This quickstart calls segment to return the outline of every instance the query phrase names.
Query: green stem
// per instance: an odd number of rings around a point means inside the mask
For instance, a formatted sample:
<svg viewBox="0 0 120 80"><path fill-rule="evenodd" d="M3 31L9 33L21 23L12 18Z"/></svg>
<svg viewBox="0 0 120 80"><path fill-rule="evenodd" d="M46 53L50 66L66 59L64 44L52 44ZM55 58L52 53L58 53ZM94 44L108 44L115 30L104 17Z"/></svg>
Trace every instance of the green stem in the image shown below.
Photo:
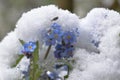
<svg viewBox="0 0 120 80"><path fill-rule="evenodd" d="M24 56L25 55L20 55L15 64L13 65L12 66L12 67L16 67L20 62Z"/></svg>
<svg viewBox="0 0 120 80"><path fill-rule="evenodd" d="M48 55L52 45L51 44L48 48L46 53L44 59L46 59Z"/></svg>
<svg viewBox="0 0 120 80"><path fill-rule="evenodd" d="M36 43L37 47L33 53L32 52L32 57L30 59L30 80L38 80L41 73L41 71L39 67L39 42L37 41Z"/></svg>
<svg viewBox="0 0 120 80"><path fill-rule="evenodd" d="M33 58L34 57L30 58L30 80L33 80L34 78L33 65Z"/></svg>
<svg viewBox="0 0 120 80"><path fill-rule="evenodd" d="M34 69L32 76L33 74L33 80L35 77L35 72L36 72L35 68L35 64L34 57L33 58L33 71Z"/></svg>

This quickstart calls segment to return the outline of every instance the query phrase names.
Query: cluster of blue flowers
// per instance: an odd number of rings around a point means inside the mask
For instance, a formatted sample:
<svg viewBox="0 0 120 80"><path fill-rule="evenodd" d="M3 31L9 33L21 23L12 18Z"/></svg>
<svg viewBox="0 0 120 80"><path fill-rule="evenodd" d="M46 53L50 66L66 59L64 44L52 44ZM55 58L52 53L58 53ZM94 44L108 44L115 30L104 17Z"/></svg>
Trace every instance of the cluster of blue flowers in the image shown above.
<svg viewBox="0 0 120 80"><path fill-rule="evenodd" d="M74 46L72 45L67 45L57 44L55 48L54 55L55 57L59 59L64 58L68 58L73 56L73 53L72 53L74 49Z"/></svg>
<svg viewBox="0 0 120 80"><path fill-rule="evenodd" d="M46 32L45 37L45 41L46 45L50 46L48 45L54 45L58 42L61 42L63 40L61 38L63 34L63 32L61 28L61 26L56 23L53 23L50 30Z"/></svg>
<svg viewBox="0 0 120 80"><path fill-rule="evenodd" d="M58 23L54 23L49 27L51 28L47 31L46 32L44 36L44 37L43 41L44 40L46 45L49 46L44 59L46 59L49 52L51 48L51 46L54 46L55 48L54 54L55 58L59 59L64 60L64 58L67 58L73 57L73 52L75 49L74 44L76 43L78 34L79 34L76 30L78 29L73 30L73 29L69 31L62 30L62 29L61 25L57 24ZM69 65L63 61L64 62L59 62L55 63L55 65L53 69L53 71L45 71L45 75L41 75L40 73L41 77L40 78L44 80L63 80L65 76L69 75ZM24 41L23 43L21 42L23 46L21 51L23 55L24 54L27 58L31 59L30 61L33 59L31 58L35 59L36 58L33 53L39 54L40 53L36 51L39 50L38 44L39 43L30 41L25 43ZM34 60L34 64L30 64L30 65L29 67L28 65L28 70L32 69L30 67L30 66L34 67L36 66L37 61L39 61L38 56L36 60ZM33 76L32 79L30 76L31 74L30 75L29 71L25 72L23 70L25 77L26 77L26 80L28 80L27 78L31 78L32 80ZM65 72L65 74L61 76L59 75L63 72ZM44 79L44 77L47 78L49 79ZM68 59L65 59L66 60Z"/></svg>
<svg viewBox="0 0 120 80"><path fill-rule="evenodd" d="M32 54L36 48L37 47L35 42L30 42L32 41L28 42L24 44L21 52L28 58L29 58L33 55Z"/></svg>
<svg viewBox="0 0 120 80"><path fill-rule="evenodd" d="M54 54L55 58L60 59L65 58L69 58L73 56L74 46L75 41L76 43L76 35L77 37L76 33L78 33L72 30L73 31L63 31L60 25L56 23L53 23L49 30L47 31L45 35L44 40L47 46L48 45L49 46L54 45L55 47L55 49Z"/></svg>

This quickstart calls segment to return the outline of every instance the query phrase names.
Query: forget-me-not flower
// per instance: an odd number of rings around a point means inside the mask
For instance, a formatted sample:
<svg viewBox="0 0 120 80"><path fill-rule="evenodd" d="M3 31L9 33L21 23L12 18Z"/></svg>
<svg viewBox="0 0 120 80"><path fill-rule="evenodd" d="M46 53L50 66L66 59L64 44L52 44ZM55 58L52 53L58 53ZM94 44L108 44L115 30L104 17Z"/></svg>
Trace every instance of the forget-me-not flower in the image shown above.
<svg viewBox="0 0 120 80"><path fill-rule="evenodd" d="M55 46L56 51L55 49L54 54L55 58L59 59L64 58L68 58L73 56L73 52L74 48L73 45L65 45L57 44L56 48Z"/></svg>
<svg viewBox="0 0 120 80"><path fill-rule="evenodd" d="M54 45L58 42L61 42L62 40L63 32L61 28L61 26L56 23L53 23L52 27L51 28L47 33L46 31L45 37L45 41L46 45Z"/></svg>
<svg viewBox="0 0 120 80"><path fill-rule="evenodd" d="M75 42L76 42L76 36L74 32L66 31L63 36L63 40L65 44L71 44Z"/></svg>
<svg viewBox="0 0 120 80"><path fill-rule="evenodd" d="M59 24L55 23L53 23L51 27L53 29L55 29L60 30L61 28L61 26Z"/></svg>
<svg viewBox="0 0 120 80"><path fill-rule="evenodd" d="M35 42L30 42L32 41L29 42L24 44L23 47L22 52L25 53L33 53L36 48L37 47Z"/></svg>

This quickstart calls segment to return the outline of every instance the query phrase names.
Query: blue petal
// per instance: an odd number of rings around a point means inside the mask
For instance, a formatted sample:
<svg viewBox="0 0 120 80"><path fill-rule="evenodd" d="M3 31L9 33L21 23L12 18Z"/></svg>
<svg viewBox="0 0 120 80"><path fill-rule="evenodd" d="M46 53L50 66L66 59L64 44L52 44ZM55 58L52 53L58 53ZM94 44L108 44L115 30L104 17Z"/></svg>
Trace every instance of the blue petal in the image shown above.
<svg viewBox="0 0 120 80"><path fill-rule="evenodd" d="M26 42L23 46L23 48L22 52L29 53L35 52L34 51L36 47L36 43L35 42L31 42L31 41L27 43ZM32 46L31 47L31 48L28 47Z"/></svg>
<svg viewBox="0 0 120 80"><path fill-rule="evenodd" d="M65 43L65 44L69 44L70 42L70 44L76 42L76 36L74 32L73 32L68 31L64 33L63 39Z"/></svg>
<svg viewBox="0 0 120 80"><path fill-rule="evenodd" d="M50 79L51 80L55 80L56 76L56 73L48 71L46 72L48 76Z"/></svg>
<svg viewBox="0 0 120 80"><path fill-rule="evenodd" d="M51 27L54 29L60 29L61 27L59 24L55 23L53 23Z"/></svg>

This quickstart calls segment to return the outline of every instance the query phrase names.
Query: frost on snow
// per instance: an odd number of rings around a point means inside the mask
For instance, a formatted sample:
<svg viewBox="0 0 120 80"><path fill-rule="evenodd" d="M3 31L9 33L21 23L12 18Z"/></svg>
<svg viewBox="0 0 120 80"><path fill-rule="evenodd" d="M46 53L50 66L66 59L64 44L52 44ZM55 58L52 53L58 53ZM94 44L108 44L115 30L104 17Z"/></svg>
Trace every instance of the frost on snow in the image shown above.
<svg viewBox="0 0 120 80"><path fill-rule="evenodd" d="M0 45L0 80L16 80L21 78L22 74L21 75L21 70L26 69L24 66L28 62L24 57L20 64L15 68L11 68L12 64L14 63L18 56L19 51L21 47L21 45L18 39L21 39L27 42L28 41L34 41L39 40L40 42L40 48L41 48L45 49L44 45L42 41L42 37L45 30L48 30L50 25L52 24L52 21L50 21L56 17L60 17L55 22L59 23L63 28L64 29L69 31L73 28L77 28L80 33L77 44L76 45L77 49L74 53L74 58L76 62L74 66L74 67L73 71L71 71L68 79L66 80L120 80L120 39L119 35L120 31L120 17L119 13L115 12L115 11L102 8L96 8L90 11L86 17L82 19L80 19L74 14L73 14L66 10L59 9L55 6L53 5L49 5L51 6L46 6L39 8L34 9L26 13L24 13L17 23L16 27L14 31L9 33L1 42ZM42 58L44 54L41 50L40 53L40 58Z"/></svg>

